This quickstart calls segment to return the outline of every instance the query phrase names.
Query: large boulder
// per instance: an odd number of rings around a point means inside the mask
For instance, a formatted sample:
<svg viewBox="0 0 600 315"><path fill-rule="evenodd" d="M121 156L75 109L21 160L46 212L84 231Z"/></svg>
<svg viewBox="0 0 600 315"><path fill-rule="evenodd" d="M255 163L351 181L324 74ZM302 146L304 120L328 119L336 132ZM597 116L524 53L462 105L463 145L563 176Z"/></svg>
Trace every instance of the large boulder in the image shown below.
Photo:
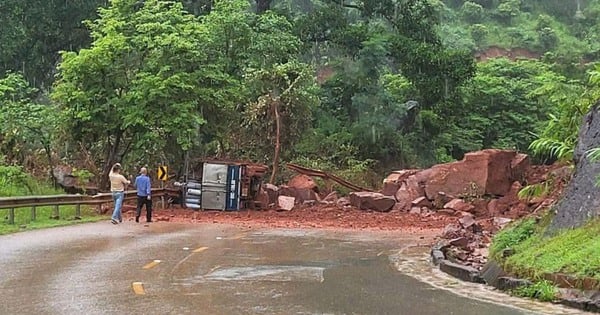
<svg viewBox="0 0 600 315"><path fill-rule="evenodd" d="M591 161L588 156L587 152L591 149L600 147L600 101L590 111L584 118L579 133L577 144L573 156L575 167L575 171L573 176L556 207L557 212L550 225L549 232L555 231L559 229L579 227L584 224L589 220L600 216L600 189L596 186L597 179L600 173L600 163Z"/></svg>
<svg viewBox="0 0 600 315"><path fill-rule="evenodd" d="M408 177L413 175L418 172L418 170L411 169L407 170L393 171L383 182L383 186L382 193L387 196L394 196L398 190L402 187L402 184L406 181Z"/></svg>
<svg viewBox="0 0 600 315"><path fill-rule="evenodd" d="M406 211L410 210L412 201L420 196L411 193L406 184L402 184L402 186L397 191L394 196L397 203L395 209L402 211Z"/></svg>
<svg viewBox="0 0 600 315"><path fill-rule="evenodd" d="M278 196L286 196L295 198L296 203L301 204L307 201L320 201L320 197L318 195L314 190L306 188L301 188L286 186L281 185L278 191Z"/></svg>
<svg viewBox="0 0 600 315"><path fill-rule="evenodd" d="M511 185L514 181L523 178L524 173L528 167L528 160L514 151L490 149L465 154L464 160L450 163L436 165L415 175L424 187L425 194L430 200L434 200L437 194L440 192L456 196L469 195L482 195L486 194L497 195L504 195L510 191Z"/></svg>
<svg viewBox="0 0 600 315"><path fill-rule="evenodd" d="M529 157L527 154L519 153L515 157L511 162L511 172L512 170L511 176L514 181L524 182L526 178L524 177L531 166L531 162Z"/></svg>
<svg viewBox="0 0 600 315"><path fill-rule="evenodd" d="M382 192L383 195L390 196L394 196L396 193L401 187L401 183L391 182L386 182L384 181Z"/></svg>
<svg viewBox="0 0 600 315"><path fill-rule="evenodd" d="M277 202L277 198L279 195L279 187L276 186L268 183L264 185L263 184L263 188L266 193L267 193L268 197L267 201L267 206L271 204L275 204Z"/></svg>
<svg viewBox="0 0 600 315"><path fill-rule="evenodd" d="M64 189L66 193L71 194L84 194L85 190L81 187L78 178L72 174L73 168L69 166L65 165L59 165L54 167L53 174L57 184Z"/></svg>
<svg viewBox="0 0 600 315"><path fill-rule="evenodd" d="M304 189L318 191L318 187L317 185L312 178L306 175L301 174L294 177L287 183L287 186L292 188L299 189Z"/></svg>
<svg viewBox="0 0 600 315"><path fill-rule="evenodd" d="M419 183L419 179L416 174L408 176L394 195L397 202L395 209L402 211L409 211L411 208L412 201L416 199L425 195L424 191L422 187Z"/></svg>
<svg viewBox="0 0 600 315"><path fill-rule="evenodd" d="M360 209L367 210L372 210L382 212L387 212L392 209L396 202L395 198L390 196L386 196L380 193L368 192L354 192L349 195L350 199L350 203L354 206Z"/></svg>

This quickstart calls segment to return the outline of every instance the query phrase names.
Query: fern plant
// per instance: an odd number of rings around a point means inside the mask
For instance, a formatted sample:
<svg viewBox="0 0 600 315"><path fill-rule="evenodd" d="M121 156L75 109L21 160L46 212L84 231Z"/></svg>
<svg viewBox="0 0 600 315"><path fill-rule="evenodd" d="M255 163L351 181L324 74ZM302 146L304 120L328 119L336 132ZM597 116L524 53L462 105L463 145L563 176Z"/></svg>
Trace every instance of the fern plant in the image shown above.
<svg viewBox="0 0 600 315"><path fill-rule="evenodd" d="M575 80L569 80L564 77L560 76L549 78L541 78L545 83L539 88L531 92L529 96L549 106L552 110L548 115L549 119L544 126L537 139L530 144L529 148L535 154L542 157L554 158L560 161L567 162L572 159L579 130L583 117L589 110L591 106L600 96L600 66L597 66L594 71L590 72L587 85Z"/></svg>
<svg viewBox="0 0 600 315"><path fill-rule="evenodd" d="M542 198L548 195L552 186L552 180L536 184L529 185L522 188L518 193L518 198L522 200L530 200L534 198Z"/></svg>

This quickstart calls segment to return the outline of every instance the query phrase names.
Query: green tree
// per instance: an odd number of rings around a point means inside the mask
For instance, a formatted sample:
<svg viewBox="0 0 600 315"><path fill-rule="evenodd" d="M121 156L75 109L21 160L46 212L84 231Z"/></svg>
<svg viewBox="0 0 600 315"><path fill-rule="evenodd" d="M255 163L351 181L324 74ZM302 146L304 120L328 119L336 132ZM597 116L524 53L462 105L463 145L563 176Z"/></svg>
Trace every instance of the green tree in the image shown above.
<svg viewBox="0 0 600 315"><path fill-rule="evenodd" d="M535 29L538 36L538 40L542 50L547 51L554 49L558 44L559 40L558 36L552 26L554 22L552 18L553 17L543 14L538 17Z"/></svg>
<svg viewBox="0 0 600 315"><path fill-rule="evenodd" d="M10 154L8 160L14 160L18 155L22 156L15 161L22 165L26 156L34 155L37 149L42 148L45 155L49 173L49 177L55 185L53 151L56 142L57 134L56 128L60 120L60 112L55 106L35 103L34 98L38 91L30 87L22 75L10 73L5 77L0 79L0 120L4 122L0 127L0 147L3 147L2 151Z"/></svg>
<svg viewBox="0 0 600 315"><path fill-rule="evenodd" d="M216 2L212 11L202 22L215 37L215 44L210 50L222 56L222 61L234 79L238 81L243 90L237 105L230 114L231 120L223 123L228 132L222 132L218 138L224 139L232 145L227 150L228 155L245 156L256 160L273 162L272 182L277 174L280 157L292 151L293 146L312 119L312 111L318 103L316 95L317 88L312 67L298 60L301 42L294 32L293 25L284 17L273 12L264 12L258 15L252 13L247 2L243 0ZM240 125L244 128L244 132L239 132Z"/></svg>
<svg viewBox="0 0 600 315"><path fill-rule="evenodd" d="M484 8L479 4L469 1L465 1L461 9L461 12L465 20L470 23L478 23L482 21L484 17Z"/></svg>
<svg viewBox="0 0 600 315"><path fill-rule="evenodd" d="M525 60L511 61L505 58L497 58L478 65L478 73L465 89L465 105L469 113L464 121L459 124L462 130L469 130L476 131L470 138L466 138L464 150L468 150L484 148L505 148L526 151L529 145L535 138L534 134L540 126L540 122L544 120L551 107L532 92L543 87L546 82L560 80L561 76L551 71L549 66L540 62ZM469 145L478 144L474 147Z"/></svg>
<svg viewBox="0 0 600 315"><path fill-rule="evenodd" d="M503 0L498 6L496 10L496 14L501 21L505 23L510 24L513 20L515 18L521 13L521 8L522 0Z"/></svg>
<svg viewBox="0 0 600 315"><path fill-rule="evenodd" d="M479 48L485 46L486 42L486 38L489 32L486 26L481 24L474 24L470 26L470 32L472 37L476 44Z"/></svg>
<svg viewBox="0 0 600 315"><path fill-rule="evenodd" d="M76 50L89 43L89 34L87 30L82 24L82 20L95 18L98 7L106 4L106 0L72 0L68 1L46 0L30 0L26 1L10 0L2 0L0 4L0 19L3 29L0 33L0 69L0 75L7 71L22 72L26 78L34 87L38 87L41 91L49 89L54 78L56 64L59 59L59 50Z"/></svg>
<svg viewBox="0 0 600 315"><path fill-rule="evenodd" d="M247 137L247 145L251 145L256 152L264 152L272 147L273 152L272 159L273 165L270 182L274 183L277 173L282 147L289 150L300 137L309 125L312 117L312 111L318 105L317 90L316 82L311 70L307 65L297 62L289 62L282 64L277 64L272 67L258 70L250 73L250 79L261 94L256 101L248 104L243 117L243 125L251 136ZM263 159L268 160L267 155Z"/></svg>
<svg viewBox="0 0 600 315"><path fill-rule="evenodd" d="M194 17L184 11L181 3L158 0L149 0L141 4L134 0L112 0L108 8L100 10L100 18L89 24L93 40L92 47L75 52L64 52L59 69L59 76L52 98L65 110L68 117L66 127L73 134L74 140L98 157L96 162L102 165L101 187L106 188L109 169L114 162L125 159L133 148L155 147L164 148L169 143L176 143L180 150L189 149L201 125L205 123L202 112L226 102L228 94L227 76L223 74L220 64L213 63L211 52L206 50L206 43L211 43L213 39L207 29Z"/></svg>

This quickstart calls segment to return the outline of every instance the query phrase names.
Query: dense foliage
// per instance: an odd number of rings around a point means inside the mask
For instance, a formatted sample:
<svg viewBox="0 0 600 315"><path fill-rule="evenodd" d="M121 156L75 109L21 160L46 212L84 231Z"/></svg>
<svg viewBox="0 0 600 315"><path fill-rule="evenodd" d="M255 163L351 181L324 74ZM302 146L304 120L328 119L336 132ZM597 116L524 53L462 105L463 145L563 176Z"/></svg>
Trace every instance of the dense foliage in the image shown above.
<svg viewBox="0 0 600 315"><path fill-rule="evenodd" d="M185 153L196 159L211 157L255 160L276 166L281 159L337 172L367 183L366 171L408 167L420 167L461 158L465 152L492 147L532 152L544 160L569 159L581 117L598 96L598 75L589 64L597 59L600 1L484 0L387 0L365 1L297 0L171 0L81 0L73 1L2 1L0 15L6 26L0 37L0 118L7 123L0 126L1 163L51 170L60 161L74 164L105 180L109 165L118 160L132 167L168 162L181 174ZM534 60L519 60L518 55L538 58Z"/></svg>

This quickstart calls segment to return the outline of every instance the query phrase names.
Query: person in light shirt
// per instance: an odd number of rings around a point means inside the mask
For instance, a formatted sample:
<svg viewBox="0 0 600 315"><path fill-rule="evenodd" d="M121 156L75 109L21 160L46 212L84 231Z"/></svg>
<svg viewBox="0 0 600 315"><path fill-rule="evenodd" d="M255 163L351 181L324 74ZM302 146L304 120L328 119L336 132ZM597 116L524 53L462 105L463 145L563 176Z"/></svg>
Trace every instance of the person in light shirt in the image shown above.
<svg viewBox="0 0 600 315"><path fill-rule="evenodd" d="M109 177L111 186L111 190L114 203L114 210L111 219L112 224L117 224L122 222L122 217L121 210L124 198L125 188L131 183L121 173L122 168L120 163L116 163L112 168Z"/></svg>

